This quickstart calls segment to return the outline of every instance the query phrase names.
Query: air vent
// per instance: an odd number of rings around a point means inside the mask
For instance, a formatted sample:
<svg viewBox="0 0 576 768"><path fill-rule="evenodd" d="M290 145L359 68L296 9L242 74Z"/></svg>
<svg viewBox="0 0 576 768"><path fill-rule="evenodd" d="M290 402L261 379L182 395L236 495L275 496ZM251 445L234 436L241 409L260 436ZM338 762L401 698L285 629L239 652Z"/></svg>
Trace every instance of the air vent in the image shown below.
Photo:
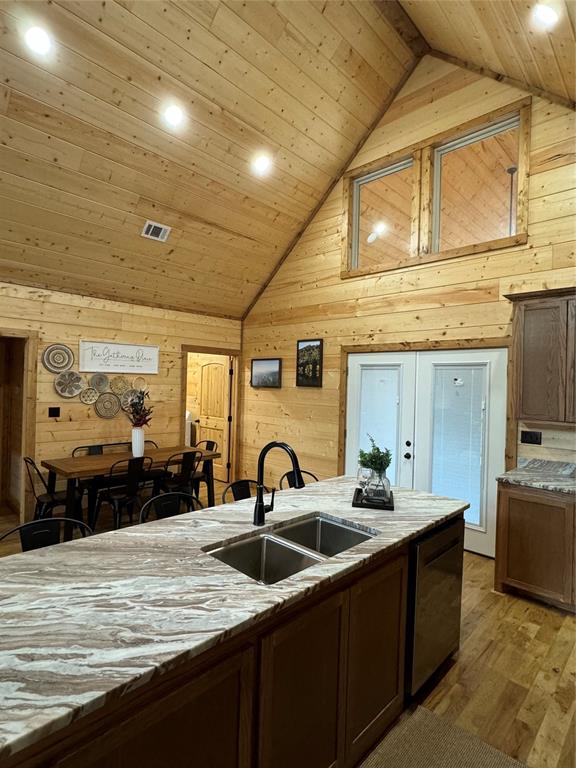
<svg viewBox="0 0 576 768"><path fill-rule="evenodd" d="M148 220L145 224L141 234L144 237L164 242L166 241L171 231L171 227L166 226L150 220Z"/></svg>

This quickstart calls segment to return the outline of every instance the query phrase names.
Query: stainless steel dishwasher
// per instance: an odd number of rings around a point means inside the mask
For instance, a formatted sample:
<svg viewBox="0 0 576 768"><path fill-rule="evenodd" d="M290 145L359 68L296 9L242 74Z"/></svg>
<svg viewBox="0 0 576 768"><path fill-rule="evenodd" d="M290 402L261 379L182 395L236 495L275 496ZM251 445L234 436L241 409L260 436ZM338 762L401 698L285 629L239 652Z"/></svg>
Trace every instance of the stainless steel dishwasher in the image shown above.
<svg viewBox="0 0 576 768"><path fill-rule="evenodd" d="M414 695L449 656L459 648L460 634L464 531L464 519L460 518L413 543L410 550L410 580L412 588L408 592L413 596L408 618L406 679L408 695Z"/></svg>

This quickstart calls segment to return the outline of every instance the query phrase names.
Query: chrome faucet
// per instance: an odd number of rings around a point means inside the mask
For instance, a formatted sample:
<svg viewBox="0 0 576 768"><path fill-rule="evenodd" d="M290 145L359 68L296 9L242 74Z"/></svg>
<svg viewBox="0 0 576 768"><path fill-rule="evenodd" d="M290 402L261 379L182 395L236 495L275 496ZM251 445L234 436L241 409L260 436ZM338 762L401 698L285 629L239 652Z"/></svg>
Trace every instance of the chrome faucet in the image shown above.
<svg viewBox="0 0 576 768"><path fill-rule="evenodd" d="M265 524L265 514L273 510L274 506L274 501L275 489L272 490L271 504L267 505L264 504L264 466L265 458L269 451L274 448L281 448L287 453L291 460L294 477L294 488L302 488L306 485L303 480L297 456L292 447L285 442L273 441L265 445L261 451L258 459L257 480L257 488L256 501L254 509L254 525L261 526Z"/></svg>

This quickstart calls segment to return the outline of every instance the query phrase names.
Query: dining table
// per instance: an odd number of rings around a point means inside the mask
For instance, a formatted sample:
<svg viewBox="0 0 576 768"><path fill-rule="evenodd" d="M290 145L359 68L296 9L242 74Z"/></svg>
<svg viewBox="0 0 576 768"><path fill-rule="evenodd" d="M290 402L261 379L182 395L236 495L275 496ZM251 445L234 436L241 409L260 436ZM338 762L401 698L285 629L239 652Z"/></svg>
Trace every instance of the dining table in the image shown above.
<svg viewBox="0 0 576 768"><path fill-rule="evenodd" d="M73 518L77 516L75 511L76 507L78 481L107 476L113 465L120 460L132 458L131 450L104 452L102 454L70 456L46 459L41 462L42 467L48 470L48 489L51 494L55 491L57 478L66 479L66 517ZM174 455L194 451L201 451L206 478L208 507L215 505L214 490L213 461L222 455L218 452L182 445L162 448L145 448L144 456L151 458L153 469L163 468L168 460Z"/></svg>

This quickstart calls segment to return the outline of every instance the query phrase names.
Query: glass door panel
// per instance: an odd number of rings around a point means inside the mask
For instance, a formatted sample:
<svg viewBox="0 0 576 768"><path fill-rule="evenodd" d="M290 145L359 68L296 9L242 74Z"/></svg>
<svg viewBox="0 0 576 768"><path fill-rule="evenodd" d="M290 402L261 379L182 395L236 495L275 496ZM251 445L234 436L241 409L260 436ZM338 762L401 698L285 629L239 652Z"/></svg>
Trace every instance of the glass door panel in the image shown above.
<svg viewBox="0 0 576 768"><path fill-rule="evenodd" d="M392 484L412 488L412 458L405 459L403 447L406 441L413 443L414 418L415 356L411 353L395 354L391 353L374 353L363 355L349 355L346 455L346 474L356 475L358 465L358 450L370 448L369 434L381 448L389 448L392 453L392 462L387 474Z"/></svg>
<svg viewBox="0 0 576 768"><path fill-rule="evenodd" d="M481 525L485 510L484 487L484 472L485 468L484 453L486 386L486 365L434 365L433 384L431 464L431 475L430 488L433 493L467 500L471 505L465 514L466 524Z"/></svg>

